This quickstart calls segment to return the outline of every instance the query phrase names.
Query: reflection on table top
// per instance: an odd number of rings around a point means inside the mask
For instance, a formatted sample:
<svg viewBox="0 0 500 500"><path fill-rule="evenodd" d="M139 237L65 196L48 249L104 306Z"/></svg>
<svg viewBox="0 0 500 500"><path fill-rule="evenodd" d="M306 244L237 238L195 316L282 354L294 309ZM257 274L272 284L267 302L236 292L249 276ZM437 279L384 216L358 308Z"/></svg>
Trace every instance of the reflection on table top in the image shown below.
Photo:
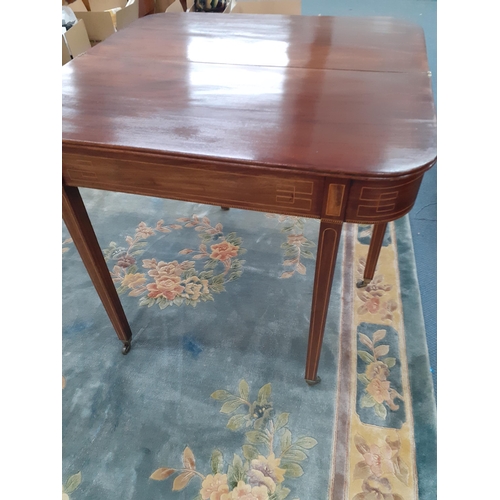
<svg viewBox="0 0 500 500"><path fill-rule="evenodd" d="M391 176L414 172L432 165L436 155L436 121L423 30L415 25L389 18L354 18L190 13L153 15L140 19L63 67L63 143L98 146L126 151L154 151L160 154L275 166L324 174L343 174L351 176Z"/></svg>

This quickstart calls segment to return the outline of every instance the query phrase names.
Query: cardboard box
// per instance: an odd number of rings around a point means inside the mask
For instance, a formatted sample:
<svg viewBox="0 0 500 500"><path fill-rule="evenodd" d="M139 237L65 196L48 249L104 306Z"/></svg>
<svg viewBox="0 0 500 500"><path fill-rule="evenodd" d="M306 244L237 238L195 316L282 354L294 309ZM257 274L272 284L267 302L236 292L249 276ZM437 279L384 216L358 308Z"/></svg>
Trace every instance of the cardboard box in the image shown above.
<svg viewBox="0 0 500 500"><path fill-rule="evenodd" d="M172 13L185 12L183 7L179 0L176 0L168 6L165 12L170 13Z"/></svg>
<svg viewBox="0 0 500 500"><path fill-rule="evenodd" d="M63 33L62 38L62 66L71 60L71 57L65 38Z"/></svg>
<svg viewBox="0 0 500 500"><path fill-rule="evenodd" d="M62 50L62 64L65 64L72 59L87 51L91 46L84 22L83 20L78 20L78 22L72 26L69 30L62 34L63 45Z"/></svg>
<svg viewBox="0 0 500 500"><path fill-rule="evenodd" d="M124 28L139 17L139 4L138 0L102 0L89 0L90 11L81 11L81 0L78 0L69 6L71 7L78 2L77 10L73 9L77 18L84 21L87 30L88 36L91 41L100 42L116 32Z"/></svg>
<svg viewBox="0 0 500 500"><path fill-rule="evenodd" d="M230 13L257 14L272 14L295 15L301 15L301 0L238 0L237 2L233 2L233 7Z"/></svg>
<svg viewBox="0 0 500 500"><path fill-rule="evenodd" d="M100 12L118 8L123 9L127 4L127 0L89 0L90 8L90 12Z"/></svg>
<svg viewBox="0 0 500 500"><path fill-rule="evenodd" d="M82 0L76 0L68 6L76 13L77 12L86 12L90 9L89 5L88 0L85 0L85 4Z"/></svg>
<svg viewBox="0 0 500 500"><path fill-rule="evenodd" d="M81 11L85 11L90 10L90 7L89 0L73 0L73 3L69 0L66 2L63 1L63 5L69 5L73 10L73 12L76 12L77 10Z"/></svg>
<svg viewBox="0 0 500 500"><path fill-rule="evenodd" d="M175 2L175 0L156 0L155 11L155 13L164 13L167 9L169 6Z"/></svg>

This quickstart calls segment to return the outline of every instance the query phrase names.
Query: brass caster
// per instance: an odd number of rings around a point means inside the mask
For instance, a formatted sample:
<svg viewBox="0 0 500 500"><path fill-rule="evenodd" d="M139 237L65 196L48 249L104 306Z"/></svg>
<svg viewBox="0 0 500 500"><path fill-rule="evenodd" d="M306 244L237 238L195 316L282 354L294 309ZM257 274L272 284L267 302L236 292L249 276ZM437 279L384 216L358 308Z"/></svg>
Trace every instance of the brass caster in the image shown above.
<svg viewBox="0 0 500 500"><path fill-rule="evenodd" d="M230 208L231 207L221 207L221 210L228 211Z"/></svg>
<svg viewBox="0 0 500 500"><path fill-rule="evenodd" d="M363 280L359 280L356 284L357 289L358 288L362 288L367 286L371 281L371 279L361 279Z"/></svg>
<svg viewBox="0 0 500 500"><path fill-rule="evenodd" d="M321 382L321 379L318 375L315 380L311 380L305 379L306 383L310 386L313 386Z"/></svg>
<svg viewBox="0 0 500 500"><path fill-rule="evenodd" d="M126 342L125 341L122 349L122 354L125 355L130 351L131 347L131 342L129 341Z"/></svg>

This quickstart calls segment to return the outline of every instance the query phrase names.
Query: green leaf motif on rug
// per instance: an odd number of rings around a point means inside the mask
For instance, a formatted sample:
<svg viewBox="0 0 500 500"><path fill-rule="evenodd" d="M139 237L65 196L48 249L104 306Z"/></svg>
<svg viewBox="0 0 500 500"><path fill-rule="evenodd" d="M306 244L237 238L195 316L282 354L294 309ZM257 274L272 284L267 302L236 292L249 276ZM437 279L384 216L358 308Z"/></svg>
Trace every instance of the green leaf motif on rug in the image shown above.
<svg viewBox="0 0 500 500"><path fill-rule="evenodd" d="M303 218L292 216L273 214L265 214L269 218L277 218L279 223L287 223L282 227L281 232L287 234L287 240L281 246L284 252L285 259L282 264L286 269L282 273L280 279L289 279L297 273L304 276L307 272L306 267L301 259L314 259L315 255L308 249L316 246L314 242L306 238L303 233L305 222Z"/></svg>
<svg viewBox="0 0 500 500"><path fill-rule="evenodd" d="M218 451L217 449L213 451L211 459L211 466L212 472L214 475L222 471L223 465L223 456L219 449Z"/></svg>
<svg viewBox="0 0 500 500"><path fill-rule="evenodd" d="M372 395L368 394L363 394L360 400L360 406L363 408L369 408L373 407L377 404L375 400Z"/></svg>
<svg viewBox="0 0 500 500"><path fill-rule="evenodd" d="M62 489L62 500L69 500L70 496L69 495L75 491L81 483L82 479L81 471L69 477Z"/></svg>
<svg viewBox="0 0 500 500"><path fill-rule="evenodd" d="M234 453L232 459L224 458L223 454L218 448L213 451L210 460L210 473L204 475L196 469L196 458L190 447L184 449L182 456L182 468L160 467L150 475L150 480L163 481L175 475L172 485L172 491L182 491L193 479L200 480L198 499L216 498L220 500L230 500L240 498L254 498L258 500L283 500L289 496L293 484L288 485L288 481L303 476L306 472L302 464L308 457L306 450L310 450L318 444L315 438L305 435L294 440L289 424L290 413L282 412L275 415L272 399L272 384L266 384L259 389L255 400L250 399L250 388L246 380L241 380L236 395L224 389L215 391L210 396L216 401L222 403L220 413L230 416L226 427L234 432L251 427L243 433L244 441L241 454Z"/></svg>
<svg viewBox="0 0 500 500"><path fill-rule="evenodd" d="M365 351L358 351L358 356L366 363L370 363L374 361L374 359L372 355Z"/></svg>
<svg viewBox="0 0 500 500"><path fill-rule="evenodd" d="M227 427L228 428L233 431L239 430L240 428L244 426L247 420L247 415L239 414L231 417L228 422Z"/></svg>

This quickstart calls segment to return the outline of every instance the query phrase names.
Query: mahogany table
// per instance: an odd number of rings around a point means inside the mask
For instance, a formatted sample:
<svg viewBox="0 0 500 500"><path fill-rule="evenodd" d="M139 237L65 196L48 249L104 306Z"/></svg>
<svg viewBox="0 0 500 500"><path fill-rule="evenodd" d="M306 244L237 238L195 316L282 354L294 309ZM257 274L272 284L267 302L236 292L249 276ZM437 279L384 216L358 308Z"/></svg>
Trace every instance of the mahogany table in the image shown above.
<svg viewBox="0 0 500 500"><path fill-rule="evenodd" d="M77 187L92 188L321 219L319 235L305 375L306 382L315 384L339 240L343 222L374 224L362 286L372 280L387 223L411 211L424 173L436 162L436 120L422 28L393 18L355 18L192 13L151 15L140 19L63 67L62 130L63 218L126 353L130 349L131 331Z"/></svg>

